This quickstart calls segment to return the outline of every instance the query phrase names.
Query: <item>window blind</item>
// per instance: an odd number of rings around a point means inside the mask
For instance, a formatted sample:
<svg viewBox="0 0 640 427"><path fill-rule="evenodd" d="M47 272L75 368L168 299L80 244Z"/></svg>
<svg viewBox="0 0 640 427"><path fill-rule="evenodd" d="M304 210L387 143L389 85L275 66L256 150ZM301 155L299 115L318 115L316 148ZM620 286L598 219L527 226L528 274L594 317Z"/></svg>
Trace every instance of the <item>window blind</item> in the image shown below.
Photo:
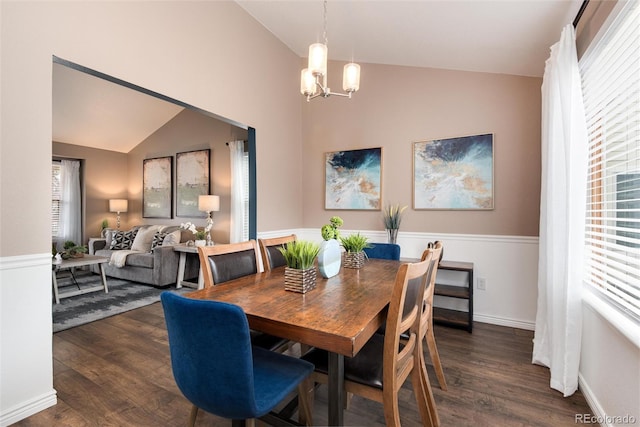
<svg viewBox="0 0 640 427"><path fill-rule="evenodd" d="M54 161L52 164L52 198L51 217L51 221L52 237L58 237L60 218L60 209L61 189L60 174L61 170L61 166L60 162Z"/></svg>
<svg viewBox="0 0 640 427"><path fill-rule="evenodd" d="M603 33L584 55L580 62L585 110L589 139L588 187L586 225L586 281L622 311L640 319L640 11L639 2L627 2L614 17Z"/></svg>
<svg viewBox="0 0 640 427"><path fill-rule="evenodd" d="M243 241L249 240L249 200L250 196L249 179L249 154L245 150L243 157L242 165L243 171L244 180L243 197L244 210L243 223Z"/></svg>

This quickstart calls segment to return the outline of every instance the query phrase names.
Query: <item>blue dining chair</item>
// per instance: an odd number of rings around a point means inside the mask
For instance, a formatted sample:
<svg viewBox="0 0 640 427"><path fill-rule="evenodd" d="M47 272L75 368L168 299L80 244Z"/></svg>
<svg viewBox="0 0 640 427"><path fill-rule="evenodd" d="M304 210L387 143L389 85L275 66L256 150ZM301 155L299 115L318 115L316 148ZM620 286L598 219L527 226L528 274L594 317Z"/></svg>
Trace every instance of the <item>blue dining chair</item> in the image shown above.
<svg viewBox="0 0 640 427"><path fill-rule="evenodd" d="M401 249L399 245L395 244L385 243L370 243L371 247L363 249L368 258L382 259L399 260L400 256Z"/></svg>
<svg viewBox="0 0 640 427"><path fill-rule="evenodd" d="M193 426L199 408L217 416L238 421L265 417L266 421L278 416L271 412L286 397L299 387L309 387L305 382L314 369L313 364L293 357L273 352L251 345L249 325L245 314L240 306L217 301L192 299L165 291L161 296L168 333L173 375L180 390L193 405L188 425ZM288 425L283 419L276 424Z"/></svg>

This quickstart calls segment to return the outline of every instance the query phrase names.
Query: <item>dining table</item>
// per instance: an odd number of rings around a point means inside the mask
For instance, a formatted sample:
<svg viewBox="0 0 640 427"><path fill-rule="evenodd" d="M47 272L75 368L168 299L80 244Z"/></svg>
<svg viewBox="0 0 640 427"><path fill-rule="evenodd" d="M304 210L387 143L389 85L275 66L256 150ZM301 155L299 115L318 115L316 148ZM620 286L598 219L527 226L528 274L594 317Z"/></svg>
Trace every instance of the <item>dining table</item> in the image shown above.
<svg viewBox="0 0 640 427"><path fill-rule="evenodd" d="M400 261L377 259L368 259L362 268L356 269L342 267L337 275L327 279L317 275L315 288L303 294L285 290L285 266L243 277L222 284L188 293L187 297L198 299L222 301L240 306L245 312L251 329L288 339L292 341L326 350L329 354L328 391L328 421L331 426L343 426L344 374L344 357L354 357L386 320L386 315Z"/></svg>

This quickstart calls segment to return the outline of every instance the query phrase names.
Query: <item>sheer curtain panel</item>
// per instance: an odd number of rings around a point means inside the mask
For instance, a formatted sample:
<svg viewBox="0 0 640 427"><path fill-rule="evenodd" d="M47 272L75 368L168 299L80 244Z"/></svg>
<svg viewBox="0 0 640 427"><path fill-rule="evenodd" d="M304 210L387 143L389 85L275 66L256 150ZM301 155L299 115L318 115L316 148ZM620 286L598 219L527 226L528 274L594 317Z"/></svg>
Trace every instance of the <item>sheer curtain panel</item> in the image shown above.
<svg viewBox="0 0 640 427"><path fill-rule="evenodd" d="M247 190L247 179L244 172L245 168L245 162L244 141L239 140L229 142L230 154L231 184L230 228L230 243L235 243L247 240L249 233L245 233L245 218L247 218L247 209L245 205L245 201L248 197Z"/></svg>
<svg viewBox="0 0 640 427"><path fill-rule="evenodd" d="M81 205L80 168L80 162L75 160L61 160L60 187L60 213L58 239L58 248L60 251L65 241L70 240L79 245L82 244L82 228Z"/></svg>
<svg viewBox="0 0 640 427"><path fill-rule="evenodd" d="M583 279L587 152L587 137L580 77L577 58L573 25L567 25L563 30L559 42L553 45L545 67L542 88L542 159L538 289L538 301L532 362L550 367L550 386L568 396L572 395L577 388L581 341L581 290Z"/></svg>

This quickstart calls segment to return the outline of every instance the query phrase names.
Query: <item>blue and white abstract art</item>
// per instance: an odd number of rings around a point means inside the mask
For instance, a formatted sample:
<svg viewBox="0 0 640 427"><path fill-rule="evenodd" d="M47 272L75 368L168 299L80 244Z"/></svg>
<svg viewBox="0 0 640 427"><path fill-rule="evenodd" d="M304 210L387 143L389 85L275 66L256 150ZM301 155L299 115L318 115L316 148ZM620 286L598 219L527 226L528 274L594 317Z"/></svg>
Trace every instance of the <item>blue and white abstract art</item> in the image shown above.
<svg viewBox="0 0 640 427"><path fill-rule="evenodd" d="M382 148L377 148L363 149L325 153L325 209L364 210L381 210L381 164Z"/></svg>
<svg viewBox="0 0 640 427"><path fill-rule="evenodd" d="M493 183L493 134L488 134L427 141L415 142L413 151L414 163L414 209L464 209L481 210L494 208Z"/></svg>

